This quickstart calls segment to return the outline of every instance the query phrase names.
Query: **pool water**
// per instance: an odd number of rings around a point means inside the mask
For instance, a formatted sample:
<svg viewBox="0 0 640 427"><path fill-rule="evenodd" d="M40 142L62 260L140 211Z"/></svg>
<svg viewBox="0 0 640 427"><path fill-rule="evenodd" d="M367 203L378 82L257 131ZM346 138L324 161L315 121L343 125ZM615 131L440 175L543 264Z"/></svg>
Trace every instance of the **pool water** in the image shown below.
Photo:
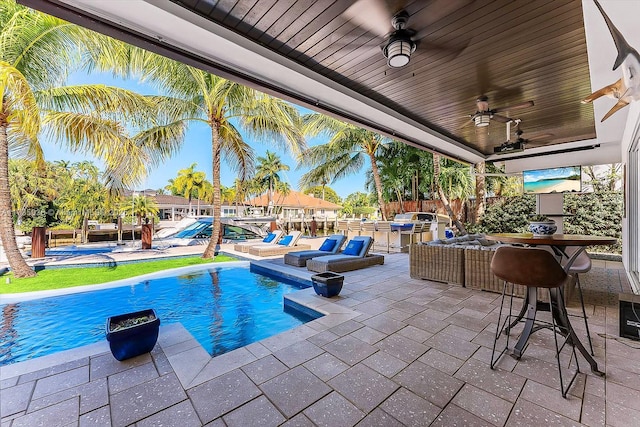
<svg viewBox="0 0 640 427"><path fill-rule="evenodd" d="M150 308L154 308L163 325L180 322L212 356L218 355L263 339L305 323L314 318L301 313L283 309L283 296L306 286L283 283L250 271L248 267L219 267L203 269L177 276L154 279L133 285L0 305L2 316L0 323L0 366L13 363L104 340L106 319L111 316Z"/></svg>

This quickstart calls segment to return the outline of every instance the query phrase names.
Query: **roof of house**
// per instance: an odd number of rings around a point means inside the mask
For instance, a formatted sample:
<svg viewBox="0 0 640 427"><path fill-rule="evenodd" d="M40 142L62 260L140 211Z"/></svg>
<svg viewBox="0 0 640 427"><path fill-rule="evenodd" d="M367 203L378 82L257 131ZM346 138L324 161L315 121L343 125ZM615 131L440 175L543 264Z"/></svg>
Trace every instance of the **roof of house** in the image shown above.
<svg viewBox="0 0 640 427"><path fill-rule="evenodd" d="M342 208L342 206L337 204L296 191L292 190L286 195L278 192L274 192L273 197L273 201L274 205L278 206L294 208L317 209L332 209L336 210ZM248 204L255 206L262 206L267 207L269 199L267 193L260 196L249 200Z"/></svg>

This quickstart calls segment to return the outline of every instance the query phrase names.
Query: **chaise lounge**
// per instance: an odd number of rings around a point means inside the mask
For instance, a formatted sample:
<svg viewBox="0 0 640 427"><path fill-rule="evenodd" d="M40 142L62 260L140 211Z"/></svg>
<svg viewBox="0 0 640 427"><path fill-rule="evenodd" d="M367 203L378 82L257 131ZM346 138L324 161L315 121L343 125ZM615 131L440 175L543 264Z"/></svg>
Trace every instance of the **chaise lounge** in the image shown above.
<svg viewBox="0 0 640 427"><path fill-rule="evenodd" d="M302 233L299 231L292 231L281 239L274 245L266 245L268 246L260 245L250 247L248 252L252 255L264 257L265 256L270 256L283 255L297 249L309 249L312 247L307 244L298 244L298 241Z"/></svg>
<svg viewBox="0 0 640 427"><path fill-rule="evenodd" d="M247 253L251 247L261 245L266 246L264 245L272 246L276 244L280 239L283 233L281 230L274 230L268 234L262 241L250 241L238 243L234 245L234 250L240 252Z"/></svg>
<svg viewBox="0 0 640 427"><path fill-rule="evenodd" d="M290 265L300 267L304 267L309 259L322 256L336 254L341 249L347 237L339 233L328 237L323 243L318 250L309 250L290 252L284 255L284 263Z"/></svg>
<svg viewBox="0 0 640 427"><path fill-rule="evenodd" d="M325 272L329 271L336 272L343 272L355 270L375 265L383 265L385 256L374 254L369 255L368 253L373 243L373 239L369 236L357 236L350 240L343 252L339 254L321 256L308 260L306 265L308 270L316 272Z"/></svg>

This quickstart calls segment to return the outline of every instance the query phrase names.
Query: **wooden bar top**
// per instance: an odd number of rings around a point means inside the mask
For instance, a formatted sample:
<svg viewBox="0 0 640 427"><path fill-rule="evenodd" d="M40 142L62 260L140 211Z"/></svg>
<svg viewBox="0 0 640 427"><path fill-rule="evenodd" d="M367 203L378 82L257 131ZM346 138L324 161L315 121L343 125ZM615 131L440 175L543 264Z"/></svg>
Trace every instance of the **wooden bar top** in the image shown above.
<svg viewBox="0 0 640 427"><path fill-rule="evenodd" d="M579 246L602 245L609 245L617 243L617 239L612 237L588 235L558 234L539 236L535 236L531 233L496 233L486 235L486 239L494 241L499 241L505 243L515 243L535 245L564 246Z"/></svg>

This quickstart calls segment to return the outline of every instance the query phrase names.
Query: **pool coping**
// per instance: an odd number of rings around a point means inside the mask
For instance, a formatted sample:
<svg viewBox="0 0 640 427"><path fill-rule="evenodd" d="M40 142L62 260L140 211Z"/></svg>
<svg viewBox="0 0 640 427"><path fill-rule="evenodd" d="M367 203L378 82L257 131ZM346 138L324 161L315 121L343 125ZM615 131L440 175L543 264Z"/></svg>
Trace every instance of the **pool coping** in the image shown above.
<svg viewBox="0 0 640 427"><path fill-rule="evenodd" d="M284 295L285 305L287 300L319 313L323 316L299 326L220 355L212 357L180 322L161 326L158 342L184 389L188 389L269 355L318 333L359 316L361 313L333 302L343 297L326 298L315 294L314 289L310 287ZM99 342L0 367L0 378L5 379L44 369L49 369L61 364L110 352L106 339ZM177 273L187 273L201 268L210 264L194 265L137 276L136 280L126 279L99 285L89 285L80 290L76 288L68 288L76 293L129 285L138 282ZM295 271L264 261L234 261L226 263L215 263L216 266L244 266L255 263L263 267L306 281L306 276L312 274L305 271ZM52 291L39 291L40 295L25 300L54 296L49 294L42 296L42 292L48 293Z"/></svg>

